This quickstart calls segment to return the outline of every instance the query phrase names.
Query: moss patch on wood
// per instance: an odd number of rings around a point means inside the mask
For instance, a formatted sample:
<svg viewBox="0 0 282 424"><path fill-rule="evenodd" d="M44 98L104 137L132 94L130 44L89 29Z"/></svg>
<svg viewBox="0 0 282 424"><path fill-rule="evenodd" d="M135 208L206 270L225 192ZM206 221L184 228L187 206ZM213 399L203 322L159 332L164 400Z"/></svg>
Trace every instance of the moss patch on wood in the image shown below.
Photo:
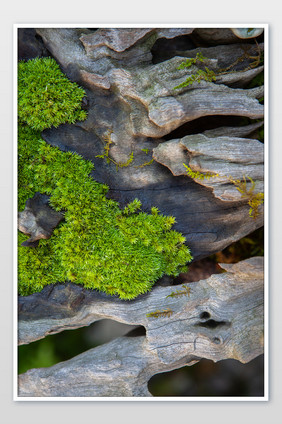
<svg viewBox="0 0 282 424"><path fill-rule="evenodd" d="M20 245L29 237L19 232L18 263L18 287L20 295L28 295L41 290L45 285L70 281L77 284L81 284L88 289L96 289L111 295L117 295L122 299L131 299L150 290L154 283L165 274L175 276L187 269L186 264L192 260L190 250L185 244L185 239L181 233L171 230L176 218L160 214L157 208L153 207L150 214L141 211L141 203L137 198L122 210L118 203L106 197L108 186L97 182L89 176L94 167L92 163L83 159L79 154L71 152L63 152L42 140L38 131L50 125L45 119L35 126L33 119L23 122L22 105L19 101L19 126L18 137L19 209L23 209L26 200L37 192L44 193L50 196L50 205L56 210L64 213L64 221L55 229L51 238L47 240L40 240L38 247L28 248ZM61 120L65 123L65 119L56 117L55 124ZM39 105L44 108L45 100L42 96L43 106L38 98ZM55 84L55 91L60 88ZM26 97L31 90L26 90Z"/></svg>

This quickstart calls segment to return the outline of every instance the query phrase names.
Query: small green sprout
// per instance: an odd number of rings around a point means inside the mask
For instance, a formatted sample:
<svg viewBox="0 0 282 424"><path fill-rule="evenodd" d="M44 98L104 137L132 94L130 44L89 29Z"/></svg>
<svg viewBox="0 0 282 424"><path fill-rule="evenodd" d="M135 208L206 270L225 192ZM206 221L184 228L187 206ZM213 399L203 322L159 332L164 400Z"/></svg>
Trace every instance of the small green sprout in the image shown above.
<svg viewBox="0 0 282 424"><path fill-rule="evenodd" d="M191 292L191 288L187 286L183 285L182 284L182 289L184 290L177 290L174 292L173 292L167 296L166 297L166 298L171 297L187 296L189 297Z"/></svg>
<svg viewBox="0 0 282 424"><path fill-rule="evenodd" d="M170 317L173 313L173 311L169 308L161 311L159 310L146 314L147 317L151 318L151 317L155 318L164 317Z"/></svg>
<svg viewBox="0 0 282 424"><path fill-rule="evenodd" d="M188 176L194 179L198 179L201 180L213 178L217 177L220 175L217 173L201 173L198 171L194 171L188 166L184 163L183 162L183 166L186 168L187 174Z"/></svg>
<svg viewBox="0 0 282 424"><path fill-rule="evenodd" d="M250 217L255 218L258 216L258 209L260 205L264 203L264 193L261 192L257 193L254 192L255 187L255 183L251 177L247 176L251 183L251 186L248 190L246 178L247 177L243 176L243 180L238 180L240 179L235 180L230 175L229 177L222 175L222 177L228 178L228 179L236 188L241 194L242 198L248 199L248 203L250 207L249 214ZM221 176L218 173L201 173L198 171L193 171L190 167L183 163L183 165L186 169L188 176L192 178L201 180L208 179Z"/></svg>
<svg viewBox="0 0 282 424"><path fill-rule="evenodd" d="M235 180L231 177L229 177L230 182L232 182L240 193L241 193L242 198L244 198L248 199L248 203L250 207L249 212L249 216L253 218L257 217L259 212L258 211L259 206L263 204L264 202L264 193L260 192L256 193L254 191L255 187L255 183L251 177L247 176L251 183L251 186L248 190L247 185L246 177L244 176L243 175L243 180Z"/></svg>
<svg viewBox="0 0 282 424"><path fill-rule="evenodd" d="M135 166L135 168L143 168L143 167L151 165L154 161L153 157L150 161L146 162L143 163L143 164Z"/></svg>
<svg viewBox="0 0 282 424"><path fill-rule="evenodd" d="M110 145L113 143L111 139L111 134L114 132L112 131L110 129L104 138L106 144L104 148L104 154L100 155L96 155L95 157L103 159L106 159L107 163L112 163L116 165L116 170L118 171L119 168L125 167L129 166L132 161L134 156L132 151L127 161L123 163L124 162L118 162L113 159L109 156L110 149Z"/></svg>

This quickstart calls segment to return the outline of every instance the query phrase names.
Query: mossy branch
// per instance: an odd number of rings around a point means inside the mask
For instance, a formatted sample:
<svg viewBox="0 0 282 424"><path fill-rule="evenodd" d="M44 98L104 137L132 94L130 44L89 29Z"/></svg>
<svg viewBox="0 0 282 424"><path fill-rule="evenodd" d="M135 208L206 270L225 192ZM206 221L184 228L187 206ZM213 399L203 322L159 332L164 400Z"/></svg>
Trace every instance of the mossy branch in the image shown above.
<svg viewBox="0 0 282 424"><path fill-rule="evenodd" d="M263 61L263 54L256 39L255 41L258 53L258 56L251 56L247 50L245 49L244 53L233 62L229 66L224 69L218 70L218 72L215 72L207 67L203 69L199 69L193 74L187 77L185 81L173 88L178 89L193 85L195 82L199 83L203 80L209 82L215 82L218 75L222 75L233 72L232 69L239 63L243 61L247 58L249 59L253 59L255 60L244 69L239 72L244 72L250 69L252 69L260 65ZM199 63L203 63L207 58L203 56L202 52L198 52L195 58L190 58L185 61L179 65L176 69L179 70L189 68L193 65L197 65Z"/></svg>
<svg viewBox="0 0 282 424"><path fill-rule="evenodd" d="M218 177L223 177L228 179L236 188L241 194L241 197L247 199L250 207L249 212L249 216L253 218L257 217L259 213L258 209L260 205L264 204L264 193L260 192L256 193L254 192L255 188L255 182L251 177L247 176L247 177L251 183L251 187L249 189L248 187L245 175L242 178L242 180L237 179L237 180L230 176L228 177L224 175L220 175L217 173L201 173L198 171L194 171L184 163L183 164L187 172L187 175L192 178L201 180L213 178Z"/></svg>

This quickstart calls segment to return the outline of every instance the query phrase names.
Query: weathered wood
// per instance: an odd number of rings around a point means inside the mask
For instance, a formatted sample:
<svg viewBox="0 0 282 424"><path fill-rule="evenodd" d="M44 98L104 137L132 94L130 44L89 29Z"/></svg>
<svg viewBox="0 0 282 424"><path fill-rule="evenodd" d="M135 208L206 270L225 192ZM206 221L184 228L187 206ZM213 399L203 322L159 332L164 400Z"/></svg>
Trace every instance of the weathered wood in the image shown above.
<svg viewBox="0 0 282 424"><path fill-rule="evenodd" d="M21 212L18 213L18 229L25 234L30 235L29 239L22 243L22 246L37 247L40 239L47 239L51 237L54 229L64 218L63 213L56 211L49 206L49 196L36 193L34 196L26 201L25 209Z"/></svg>
<svg viewBox="0 0 282 424"><path fill-rule="evenodd" d="M196 28L193 34L198 40L201 40L209 43L210 44L227 44L241 41L236 33L236 30L234 33L234 28ZM256 36L261 34L262 33L257 31Z"/></svg>
<svg viewBox="0 0 282 424"><path fill-rule="evenodd" d="M238 191L236 185L230 180L246 180L246 187L249 190L253 183L255 186L254 193L264 192L264 147L262 143L257 140L244 138L226 136L212 137L208 137L204 134L197 134L184 137L181 139L171 140L160 144L153 151L153 156L155 160L169 168L174 176L187 175L187 170L183 164L190 167L195 172L199 172L204 174L219 175L211 178L196 179L197 183L211 188L215 197L223 201L237 201L242 198L242 194Z"/></svg>
<svg viewBox="0 0 282 424"><path fill-rule="evenodd" d="M29 296L25 308L19 315L19 339L22 344L68 329L84 326L103 318L110 318L123 323L145 326L146 336L118 338L109 343L90 350L68 361L46 368L30 370L19 376L19 396L41 397L72 396L111 397L122 396L150 396L147 387L148 380L155 374L193 364L203 358L215 361L230 358L236 359L244 363L248 362L263 352L263 330L264 326L263 309L264 290L263 285L263 257L256 257L234 264L221 264L227 272L215 275L205 280L180 286L156 287L147 295L142 296L134 301L128 302L82 289L77 292L72 284L55 286L49 294L51 311L46 311L45 317L38 313L38 307L45 302L44 293ZM158 317L158 310L163 316Z"/></svg>
<svg viewBox="0 0 282 424"><path fill-rule="evenodd" d="M193 36L195 30L187 28L137 29L101 29L96 30L59 28L40 28L36 31L42 38L45 45L59 63L68 76L86 88L88 104L88 120L74 125L62 125L56 129L45 130L42 135L47 142L66 150L74 150L95 164L95 170L92 175L95 180L110 185L109 195L123 206L137 197L141 200L145 211L156 205L162 213L176 216L175 229L183 233L196 260L221 250L230 244L257 229L263 224L263 213L255 220L248 216L249 208L245 201L231 202L219 202L210 190L183 176L174 177L166 168L155 161L151 163L153 149L164 141L162 137L169 137L170 132L189 122L211 116L223 116L222 127L225 116L242 116L257 120L263 117L264 109L257 99L262 96L263 87L244 89L250 79L262 71L262 67L248 68L259 54L257 45L253 42L240 44L240 40L229 31L236 40L235 44L206 47L179 52L168 60L152 63L152 48L157 40L164 37L168 39L181 35ZM200 50L208 59L207 66L219 73L216 83L204 81L179 90L173 88L199 69L195 65L188 69L176 70L186 57L195 57ZM133 151L134 161L127 167L120 167L117 172L116 165L95 157L104 153L105 139L112 130L110 156L115 162L126 163ZM263 43L259 43L259 49L263 52ZM228 73L221 72L231 66ZM203 122L202 133L206 129ZM242 129L238 125L238 135Z"/></svg>

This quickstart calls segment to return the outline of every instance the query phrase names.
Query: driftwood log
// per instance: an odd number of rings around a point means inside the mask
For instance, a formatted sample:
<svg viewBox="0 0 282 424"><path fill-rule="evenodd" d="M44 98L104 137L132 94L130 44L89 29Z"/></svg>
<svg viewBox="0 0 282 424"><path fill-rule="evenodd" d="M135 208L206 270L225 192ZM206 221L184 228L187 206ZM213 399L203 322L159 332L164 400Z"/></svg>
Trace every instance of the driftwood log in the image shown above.
<svg viewBox="0 0 282 424"><path fill-rule="evenodd" d="M241 40L227 29L213 30L182 28L99 29L37 28L29 54L52 55L69 78L85 88L88 117L86 121L44 130L42 136L45 141L64 150L75 151L94 163L93 179L109 185L109 196L123 205L138 197L145 211L156 205L162 213L176 216L175 230L183 232L195 260L208 256L225 248L263 225L263 206L255 219L249 216L249 206L226 176L237 178L248 176L254 180L257 191L263 191L263 144L257 140L257 131L263 124L264 109L259 100L263 95L263 87L248 88L249 82L264 69L259 63L264 41ZM194 364L204 357L216 361L231 357L245 363L263 353L263 258L257 257L232 265L220 264L226 272L195 283L177 286L170 281L156 285L150 293L126 302L68 283L45 287L41 293L19 298L19 344L25 344L65 330L86 326L98 320L107 318L144 328L145 335L120 338L50 368L31 370L19 376L19 396L30 397L98 397L151 396L147 387L148 380L155 374ZM205 58L205 65L217 74L216 82L202 81L186 88L174 89L200 68L197 63L188 69L176 70L186 58L195 58L200 51ZM222 177L198 183L186 175L183 163L203 172L220 172ZM102 155L109 137L111 142L109 154L113 161L108 163L96 155ZM25 58L23 30L20 36L21 58ZM118 166L126 163L132 152L134 160L129 166ZM31 44L32 34L29 30L27 40ZM248 119L242 126L241 117Z"/></svg>
<svg viewBox="0 0 282 424"><path fill-rule="evenodd" d="M151 293L136 300L128 302L93 292L71 284L66 287L59 285L45 288L41 293L28 297L24 307L20 302L19 343L28 343L50 334L87 325L103 318L110 318L123 323L142 326L147 330L145 335L133 337L122 337L86 352L71 359L48 368L30 370L19 376L19 396L38 397L54 397L85 396L94 397L151 396L147 387L148 380L155 374L194 364L202 358L210 359L214 361L230 358L246 363L263 353L263 300L264 296L263 281L263 257L257 257L234 264L221 264L226 273L214 275L205 280L179 286L155 287ZM41 313L41 306L45 307L45 317Z"/></svg>

